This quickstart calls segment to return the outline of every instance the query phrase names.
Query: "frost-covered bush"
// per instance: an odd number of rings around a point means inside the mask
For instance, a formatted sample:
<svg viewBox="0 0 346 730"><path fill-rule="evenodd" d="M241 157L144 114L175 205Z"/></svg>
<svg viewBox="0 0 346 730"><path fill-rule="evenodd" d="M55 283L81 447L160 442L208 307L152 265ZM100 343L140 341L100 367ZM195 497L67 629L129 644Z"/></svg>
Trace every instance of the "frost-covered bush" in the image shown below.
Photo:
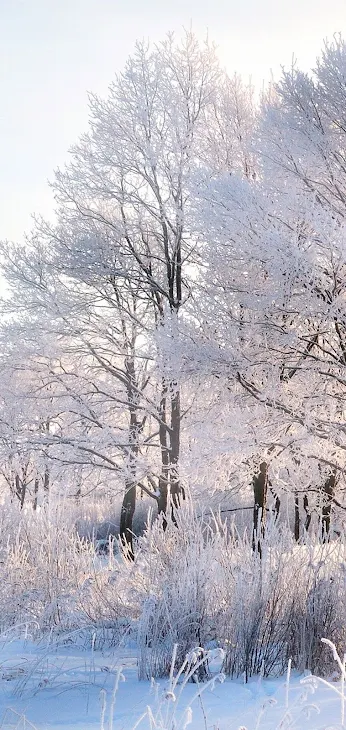
<svg viewBox="0 0 346 730"><path fill-rule="evenodd" d="M295 658L295 662L298 669L309 669L314 673L323 674L328 673L332 666L333 660L331 654L320 640L325 636L329 636L339 651L343 654L346 648L346 547L343 537L334 542L324 544L312 543L300 546L296 559L300 562L299 591L295 590L294 614L292 620L289 644L289 652Z"/></svg>
<svg viewBox="0 0 346 730"><path fill-rule="evenodd" d="M219 567L217 556L223 541L219 532L197 517L190 504L185 504L176 515L177 525L170 521L165 532L158 520L149 526L145 534L138 542L138 553L135 565L130 567L129 583L131 587L132 595L140 610L138 626L139 676L145 678L164 676L169 670L174 645L178 643L177 662L181 662L189 651L196 646L206 646L216 638L218 614L220 604L217 598L217 588L219 577Z"/></svg>
<svg viewBox="0 0 346 730"><path fill-rule="evenodd" d="M30 623L39 632L64 631L87 626L95 627L109 624L129 613L128 607L121 604L119 586L115 586L116 572L116 561L113 555L101 559L95 550L94 543L80 536L76 528L76 512L67 504L62 503L51 507L47 506L36 512L29 507L20 511L17 503L2 504L0 540L0 632L14 625Z"/></svg>
<svg viewBox="0 0 346 730"><path fill-rule="evenodd" d="M162 677L169 672L173 647L178 644L176 656L178 665L192 648L220 646L225 650L224 671L230 676L279 674L286 669L289 657L294 668L321 673L329 672L330 656L320 640L325 635L329 636L342 655L346 647L346 542L343 534L331 543L321 544L318 534L298 546L288 530L268 524L260 555L253 552L251 537L216 518L201 515L188 501L176 512L176 524L170 520L165 531L160 519L151 519L144 533L135 543L135 561L130 560L124 550L111 548L106 556L98 554L93 541L77 533L76 511L63 504L36 512L30 509L20 510L17 504L3 504L0 520L0 632L16 625L30 624L36 635L84 629L105 643L113 643L137 637L139 677Z"/></svg>
<svg viewBox="0 0 346 730"><path fill-rule="evenodd" d="M306 669L323 674L330 669L331 658L320 639L325 635L330 636L341 652L346 648L346 619L345 546L342 539L329 544L320 544L316 538L308 545L297 545L290 535L279 530L273 525L262 542L262 559L252 552L250 543L245 538L229 545L232 554L223 561L225 576L224 584L228 587L223 635L219 633L219 639L226 649L224 671L232 676L260 674L266 675L283 673L290 658L295 668L302 670Z"/></svg>
<svg viewBox="0 0 346 730"><path fill-rule="evenodd" d="M123 561L119 566L122 584L138 624L139 677L162 676L168 674L173 646L178 643L178 661L194 646L219 645L225 649L224 672L232 676L275 675L284 672L291 657L293 667L322 672L328 669L329 656L320 640L326 632L341 650L344 637L346 593L344 578L345 550L342 538L332 544L319 544L317 535L309 545L298 545L288 531L273 524L268 526L265 538L262 542L262 557L253 552L251 539L245 534L241 537L234 528L228 529L221 521L198 518L191 505L185 505L177 515L177 526L170 522L165 532L156 520L138 541L135 563Z"/></svg>
<svg viewBox="0 0 346 730"><path fill-rule="evenodd" d="M287 628L289 624L294 600L291 556L287 556L283 549L273 549L268 540L262 543L262 560L258 553L254 553L248 540L244 538L236 543L229 542L226 552L222 559L224 574L223 580L225 609L222 633L219 637L226 650L224 671L231 676L245 675L246 680L252 675L261 673L266 676L273 673L282 673L287 665Z"/></svg>
<svg viewBox="0 0 346 730"><path fill-rule="evenodd" d="M92 549L87 543L79 538L70 525L66 525L64 512L58 509L51 512L46 508L35 514L30 510L18 512L15 505L7 509L13 518L17 516L17 522L13 519L12 530L7 533L6 542L1 539L0 590L0 604L1 628L5 629L11 624L27 622L33 622L43 631L56 627L69 628L77 624L79 619L76 597L76 589L89 573L92 560Z"/></svg>

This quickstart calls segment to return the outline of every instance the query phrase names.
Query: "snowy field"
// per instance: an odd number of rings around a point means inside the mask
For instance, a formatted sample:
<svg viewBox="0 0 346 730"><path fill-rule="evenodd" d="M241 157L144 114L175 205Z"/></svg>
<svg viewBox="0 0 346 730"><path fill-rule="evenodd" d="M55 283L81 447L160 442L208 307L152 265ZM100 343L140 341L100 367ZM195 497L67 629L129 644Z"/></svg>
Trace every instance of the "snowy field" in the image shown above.
<svg viewBox="0 0 346 730"><path fill-rule="evenodd" d="M247 684L240 680L212 681L199 696L196 684L179 682L174 692L170 692L169 680L154 683L138 681L135 652L130 650L98 651L79 649L74 645L36 645L27 640L3 641L1 646L0 681L0 728L25 728L73 730L130 730L136 727L153 730L181 730L187 726L194 730L248 730L329 729L342 727L342 701L339 694L341 686L335 676L327 685L320 680L299 676L293 673L288 684L286 678L265 680L256 677ZM214 678L219 673L215 663L211 668Z"/></svg>
<svg viewBox="0 0 346 730"><path fill-rule="evenodd" d="M21 514L20 539L13 514L9 509L1 535L6 536L0 571L0 729L79 730L184 730L187 726L194 730L302 730L345 727L340 670L329 647L321 644L320 637L332 638L342 655L345 647L346 603L346 541L343 536L328 544L311 541L298 546L290 533L268 526L260 560L245 535L234 542L222 529L209 530L187 505L177 514L179 529L169 523L164 533L156 520L138 541L135 562L113 553L100 557L92 546L67 533L63 518L45 515ZM225 647L224 658L216 648L208 658L209 678L199 684L186 680L185 670L179 674L181 662L197 643L205 647ZM308 666L329 681L314 678L297 670ZM179 653L172 676L167 676L175 644ZM287 684L288 656L295 668ZM196 672L195 659L191 658L191 674ZM166 678L150 681L151 676Z"/></svg>

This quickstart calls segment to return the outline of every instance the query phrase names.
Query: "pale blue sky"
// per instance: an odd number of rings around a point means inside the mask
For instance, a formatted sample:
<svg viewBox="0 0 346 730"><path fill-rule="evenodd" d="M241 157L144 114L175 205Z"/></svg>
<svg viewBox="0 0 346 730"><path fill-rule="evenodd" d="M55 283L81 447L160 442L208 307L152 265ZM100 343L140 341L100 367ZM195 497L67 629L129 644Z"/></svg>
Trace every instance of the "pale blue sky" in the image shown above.
<svg viewBox="0 0 346 730"><path fill-rule="evenodd" d="M346 36L346 0L64 0L0 0L0 237L20 238L24 229L31 228L31 212L51 213L52 201L46 182L55 167L65 162L68 148L87 126L87 90L105 93L115 71L120 70L136 39L144 37L159 39L169 30L177 30L192 23L196 33L201 34L208 30L210 38L218 44L220 57L231 73L236 70L247 76L251 74L257 83L269 77L270 69L277 73L281 63L289 66L293 51L303 67L312 65L325 37L340 31Z"/></svg>

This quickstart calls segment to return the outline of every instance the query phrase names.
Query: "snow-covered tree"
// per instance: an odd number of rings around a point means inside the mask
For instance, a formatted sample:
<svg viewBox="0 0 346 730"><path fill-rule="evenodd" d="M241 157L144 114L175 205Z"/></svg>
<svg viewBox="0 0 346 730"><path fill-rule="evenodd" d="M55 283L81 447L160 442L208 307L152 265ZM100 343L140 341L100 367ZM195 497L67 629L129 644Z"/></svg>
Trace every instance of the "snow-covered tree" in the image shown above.
<svg viewBox="0 0 346 730"><path fill-rule="evenodd" d="M325 516L334 497L338 474L344 472L346 443L344 427L345 349L345 233L343 196L344 182L344 140L343 121L346 52L344 43L338 38L325 48L312 77L295 70L286 74L265 103L256 146L260 153L260 173L255 180L235 175L204 180L196 190L200 201L195 215L205 236L205 277L196 317L202 350L194 356L210 372L228 377L233 399L241 396L242 409L248 416L261 461L265 449L272 461L278 452L288 454L291 465L298 464L304 486L298 491L305 491L309 471L312 489L324 491L326 500ZM260 421L254 428L253 408L262 413Z"/></svg>
<svg viewBox="0 0 346 730"><path fill-rule="evenodd" d="M176 507L184 492L179 471L182 420L190 401L183 405L179 379L171 364L176 326L191 296L200 263L200 242L191 218L191 181L201 165L217 171L242 169L250 177L254 163L250 142L254 111L252 88L243 87L237 76L230 80L220 68L213 47L208 43L200 44L189 31L179 43L171 36L155 48L140 42L124 70L111 85L107 99L90 96L90 130L71 151L71 161L63 171L57 171L52 187L57 201L57 222L53 225L40 220L24 247L3 244L3 270L10 291L3 310L16 321L14 336L18 336L18 320L35 342L27 356L51 390L56 416L49 433L42 437L51 457L65 463L91 464L96 469L105 469L126 481L120 533L130 541L138 485L157 502L158 512L166 512L169 498ZM6 337L12 337L7 322ZM163 340L171 345L162 348Z"/></svg>

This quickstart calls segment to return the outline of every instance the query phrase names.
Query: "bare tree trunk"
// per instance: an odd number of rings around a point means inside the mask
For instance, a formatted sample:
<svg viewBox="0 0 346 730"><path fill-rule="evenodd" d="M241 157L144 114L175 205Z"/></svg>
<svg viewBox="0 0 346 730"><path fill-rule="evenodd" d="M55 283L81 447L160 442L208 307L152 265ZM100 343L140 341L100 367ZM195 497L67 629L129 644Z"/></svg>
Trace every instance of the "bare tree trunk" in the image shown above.
<svg viewBox="0 0 346 730"><path fill-rule="evenodd" d="M306 515L305 521L304 524L304 528L306 532L308 531L311 521L311 513L309 509L308 495L307 497L306 493L303 498L303 505Z"/></svg>
<svg viewBox="0 0 346 730"><path fill-rule="evenodd" d="M39 483L39 481L38 477L36 477L34 483L34 491L33 510L35 511L37 510L38 502Z"/></svg>
<svg viewBox="0 0 346 730"><path fill-rule="evenodd" d="M21 499L20 503L21 509L23 508L26 494L27 484L25 478L22 482L21 491Z"/></svg>
<svg viewBox="0 0 346 730"><path fill-rule="evenodd" d="M175 389L174 393L171 399L171 424L170 441L171 445L170 454L170 492L172 504L172 518L174 523L176 523L174 512L175 508L179 507L181 500L185 498L185 492L180 482L179 473L180 439L181 411L180 392L176 383L173 385Z"/></svg>
<svg viewBox="0 0 346 730"><path fill-rule="evenodd" d="M179 473L180 437L181 410L180 399L180 392L176 383L170 383L169 385L163 380L162 389L162 394L160 406L160 427L159 432L161 452L161 474L159 480L158 512L166 515L168 506L168 496L170 497L172 509L172 521L176 522L174 514L174 510L179 506L181 498L184 498L185 494L180 482ZM167 399L170 389L172 393L170 400L170 424L168 420L169 416L167 412ZM167 525L165 518L163 522L164 530Z"/></svg>
<svg viewBox="0 0 346 730"><path fill-rule="evenodd" d="M274 505L275 521L277 521L279 517L280 512L281 502L280 498L271 487L270 490L274 498Z"/></svg>
<svg viewBox="0 0 346 730"><path fill-rule="evenodd" d="M21 486L20 479L18 474L15 475L14 484L14 490L13 490L19 501L21 501Z"/></svg>
<svg viewBox="0 0 346 730"><path fill-rule="evenodd" d="M131 414L133 434L136 440L130 447L128 468L129 472L129 476L125 478L125 488L121 510L120 519L120 536L122 543L127 547L129 559L134 559L133 538L133 520L136 507L136 500L137 484L135 476L136 472L136 462L138 454L137 435L137 422L135 414ZM130 434L131 432L131 424L130 426Z"/></svg>
<svg viewBox="0 0 346 730"><path fill-rule="evenodd" d="M77 485L77 489L75 494L75 498L76 504L79 504L82 493L82 483L81 478L79 475Z"/></svg>
<svg viewBox="0 0 346 730"><path fill-rule="evenodd" d="M48 499L49 495L50 483L50 476L49 471L47 465L45 468L43 480L43 487L45 499Z"/></svg>
<svg viewBox="0 0 346 730"><path fill-rule="evenodd" d="M258 553L262 558L261 541L265 533L266 512L267 502L268 480L268 465L265 461L260 464L259 474L253 477L254 502L253 519L253 542L252 540L253 551Z"/></svg>
<svg viewBox="0 0 346 730"><path fill-rule="evenodd" d="M21 510L23 508L26 494L26 485L27 487L25 476L24 474L22 479L21 480L19 474L15 474L15 486L14 490L17 497L20 503Z"/></svg>
<svg viewBox="0 0 346 730"><path fill-rule="evenodd" d="M125 488L120 517L120 538L127 550L128 557L134 561L133 536L133 521L136 505L137 486L136 471L136 465L138 454L138 442L139 426L137 418L137 392L133 385L135 381L135 368L133 359L130 357L126 364L128 379L127 391L130 408L129 441L127 472L125 480Z"/></svg>
<svg viewBox="0 0 346 730"><path fill-rule="evenodd" d="M331 509L333 500L335 493L336 481L337 483L336 471L333 471L328 477L325 481L322 489L323 491L322 515L321 520L321 524L322 538L323 542L327 542L329 539L330 528L331 518Z"/></svg>
<svg viewBox="0 0 346 730"><path fill-rule="evenodd" d="M160 418L159 433L161 456L161 473L159 479L158 513L161 514L166 515L167 511L168 495L169 473L170 459L168 439L167 416L167 401L168 387L166 382L163 378L159 414ZM164 530L167 525L165 518L163 522Z"/></svg>
<svg viewBox="0 0 346 730"><path fill-rule="evenodd" d="M134 561L133 536L133 521L136 505L136 483L129 481L131 480L125 479L125 490L121 509L120 522L120 537L124 546L127 548L127 553L130 559Z"/></svg>
<svg viewBox="0 0 346 730"><path fill-rule="evenodd" d="M294 502L294 535L296 542L298 542L300 538L300 519L299 500L299 496L297 492L295 493Z"/></svg>

